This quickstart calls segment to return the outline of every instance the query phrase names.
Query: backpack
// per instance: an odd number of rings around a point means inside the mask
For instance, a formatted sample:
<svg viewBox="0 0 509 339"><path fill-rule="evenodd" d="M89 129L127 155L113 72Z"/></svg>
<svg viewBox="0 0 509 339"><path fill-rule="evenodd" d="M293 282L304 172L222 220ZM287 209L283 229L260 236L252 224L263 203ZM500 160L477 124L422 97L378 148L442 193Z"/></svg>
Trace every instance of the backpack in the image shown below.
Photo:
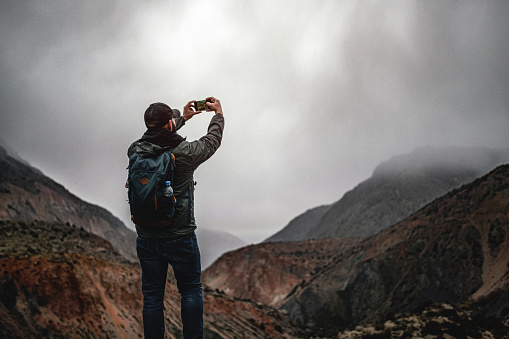
<svg viewBox="0 0 509 339"><path fill-rule="evenodd" d="M128 201L130 205L131 219L135 224L146 227L156 227L160 228L170 224L175 213L176 199L174 195L168 196L164 195L166 187L165 182L170 181L173 186L173 177L175 165L175 158L171 149L155 157L143 157L136 153L129 158L128 177L126 185L128 189Z"/></svg>

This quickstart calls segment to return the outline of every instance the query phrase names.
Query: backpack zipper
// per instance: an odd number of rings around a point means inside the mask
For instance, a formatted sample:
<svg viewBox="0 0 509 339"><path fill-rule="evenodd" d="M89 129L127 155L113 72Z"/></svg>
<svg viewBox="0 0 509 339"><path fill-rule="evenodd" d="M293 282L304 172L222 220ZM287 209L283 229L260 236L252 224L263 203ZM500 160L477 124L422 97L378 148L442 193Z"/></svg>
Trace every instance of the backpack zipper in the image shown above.
<svg viewBox="0 0 509 339"><path fill-rule="evenodd" d="M157 192L159 188L159 183L156 183L155 187L154 188L154 200L155 206L155 210L156 212L158 208L157 197Z"/></svg>

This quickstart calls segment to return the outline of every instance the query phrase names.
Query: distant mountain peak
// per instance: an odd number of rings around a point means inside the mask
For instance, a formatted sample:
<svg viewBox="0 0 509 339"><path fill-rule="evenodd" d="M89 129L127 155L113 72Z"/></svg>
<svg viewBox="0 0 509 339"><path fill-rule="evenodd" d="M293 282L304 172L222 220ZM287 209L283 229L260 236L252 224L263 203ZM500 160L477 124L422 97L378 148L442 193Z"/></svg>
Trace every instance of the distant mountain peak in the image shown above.
<svg viewBox="0 0 509 339"><path fill-rule="evenodd" d="M373 178L390 175L396 175L402 172L419 170L423 171L436 170L472 170L478 172L486 173L497 166L509 161L509 148L501 149L492 149L485 147L439 147L427 146L418 148L410 153L397 155L383 162L376 167L372 176Z"/></svg>
<svg viewBox="0 0 509 339"><path fill-rule="evenodd" d="M368 237L396 223L435 199L450 191L487 173L498 165L509 162L509 149L492 149L484 147L436 147L428 146L419 148L408 154L395 156L376 167L371 178L364 181L348 192L338 201L330 206L311 209L295 218L284 228L266 241L297 241L341 237Z"/></svg>

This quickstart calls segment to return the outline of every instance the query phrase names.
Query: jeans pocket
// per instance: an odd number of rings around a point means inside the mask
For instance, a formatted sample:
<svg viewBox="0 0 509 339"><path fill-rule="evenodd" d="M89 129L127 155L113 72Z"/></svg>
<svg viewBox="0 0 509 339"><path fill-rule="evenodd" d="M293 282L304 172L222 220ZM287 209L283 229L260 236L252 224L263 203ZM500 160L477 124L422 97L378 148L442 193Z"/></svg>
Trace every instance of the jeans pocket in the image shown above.
<svg viewBox="0 0 509 339"><path fill-rule="evenodd" d="M180 239L170 241L166 243L167 249L171 256L173 261L180 262L186 262L192 259L196 254L196 250L195 241L193 241L193 235Z"/></svg>
<svg viewBox="0 0 509 339"><path fill-rule="evenodd" d="M154 256L154 255L149 249L149 242L148 240L137 237L136 242L137 247L136 248L137 252L137 256L139 259L148 258Z"/></svg>

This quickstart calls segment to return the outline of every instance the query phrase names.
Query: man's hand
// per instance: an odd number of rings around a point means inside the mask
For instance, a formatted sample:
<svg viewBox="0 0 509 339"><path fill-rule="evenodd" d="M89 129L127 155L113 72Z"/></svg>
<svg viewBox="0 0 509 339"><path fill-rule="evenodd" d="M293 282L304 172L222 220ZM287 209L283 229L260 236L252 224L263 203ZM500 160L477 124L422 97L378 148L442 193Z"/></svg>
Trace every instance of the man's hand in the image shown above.
<svg viewBox="0 0 509 339"><path fill-rule="evenodd" d="M186 121L190 119L195 115L201 113L201 111L195 111L195 105L196 101L190 101L184 106L183 111L183 117L185 120Z"/></svg>
<svg viewBox="0 0 509 339"><path fill-rule="evenodd" d="M185 120L186 121L192 118L194 115L202 113L202 111L196 111L195 109L196 105L196 101L192 100L194 101L190 101L184 106L183 111L183 115L182 115ZM213 111L217 114L223 114L221 104L219 100L213 97L209 97L207 98L206 99L206 105L210 108L205 111Z"/></svg>
<svg viewBox="0 0 509 339"><path fill-rule="evenodd" d="M211 111L215 111L216 114L223 114L221 104L219 100L213 97L209 97L205 99L207 100L206 104L210 109Z"/></svg>

